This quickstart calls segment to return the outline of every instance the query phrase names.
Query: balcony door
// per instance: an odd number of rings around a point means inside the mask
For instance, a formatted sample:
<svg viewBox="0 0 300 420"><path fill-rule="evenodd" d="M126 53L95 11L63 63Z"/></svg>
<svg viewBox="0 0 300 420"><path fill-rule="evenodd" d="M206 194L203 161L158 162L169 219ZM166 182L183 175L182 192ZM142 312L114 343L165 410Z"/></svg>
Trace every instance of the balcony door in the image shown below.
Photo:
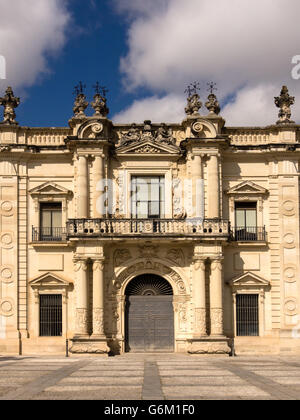
<svg viewBox="0 0 300 420"><path fill-rule="evenodd" d="M235 202L235 228L236 232L235 232L237 240L257 240L257 202Z"/></svg>
<svg viewBox="0 0 300 420"><path fill-rule="evenodd" d="M131 201L131 217L135 219L157 219L165 217L165 182L163 176L146 176L142 177L138 176L134 176L132 179L131 192L132 190Z"/></svg>
<svg viewBox="0 0 300 420"><path fill-rule="evenodd" d="M61 203L41 203L40 212L40 228L41 226L40 233L40 240L61 240L62 232L62 207Z"/></svg>

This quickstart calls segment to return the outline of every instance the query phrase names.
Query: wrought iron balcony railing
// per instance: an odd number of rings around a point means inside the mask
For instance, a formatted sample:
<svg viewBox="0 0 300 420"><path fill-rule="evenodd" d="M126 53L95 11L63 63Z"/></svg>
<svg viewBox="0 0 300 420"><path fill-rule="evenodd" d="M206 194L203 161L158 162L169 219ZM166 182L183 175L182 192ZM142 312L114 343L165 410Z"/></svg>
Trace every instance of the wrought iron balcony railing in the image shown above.
<svg viewBox="0 0 300 420"><path fill-rule="evenodd" d="M35 228L37 227L32 227L32 241L35 242L57 242L64 241L67 239L66 234L66 228L64 227L43 227Z"/></svg>
<svg viewBox="0 0 300 420"><path fill-rule="evenodd" d="M230 225L229 221L223 220L213 219L201 221L194 219L186 219L182 220L172 219L70 219L67 223L67 237L108 237L117 236L115 237L130 236L134 237L143 236L183 236L216 237L229 237L230 233Z"/></svg>
<svg viewBox="0 0 300 420"><path fill-rule="evenodd" d="M249 242L266 242L267 238L267 236L265 226L263 227L247 227L243 226L245 227L234 227L232 230L232 238L234 241Z"/></svg>

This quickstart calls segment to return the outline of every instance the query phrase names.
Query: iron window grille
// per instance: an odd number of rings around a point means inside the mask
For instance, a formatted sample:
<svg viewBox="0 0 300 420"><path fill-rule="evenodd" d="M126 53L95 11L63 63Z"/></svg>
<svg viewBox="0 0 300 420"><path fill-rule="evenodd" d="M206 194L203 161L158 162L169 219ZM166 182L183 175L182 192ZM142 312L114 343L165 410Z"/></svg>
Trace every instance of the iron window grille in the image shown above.
<svg viewBox="0 0 300 420"><path fill-rule="evenodd" d="M62 336L62 295L44 295L40 295L40 336Z"/></svg>
<svg viewBox="0 0 300 420"><path fill-rule="evenodd" d="M258 299L258 295L254 294L238 294L236 297L236 322L237 336L259 336L259 316Z"/></svg>

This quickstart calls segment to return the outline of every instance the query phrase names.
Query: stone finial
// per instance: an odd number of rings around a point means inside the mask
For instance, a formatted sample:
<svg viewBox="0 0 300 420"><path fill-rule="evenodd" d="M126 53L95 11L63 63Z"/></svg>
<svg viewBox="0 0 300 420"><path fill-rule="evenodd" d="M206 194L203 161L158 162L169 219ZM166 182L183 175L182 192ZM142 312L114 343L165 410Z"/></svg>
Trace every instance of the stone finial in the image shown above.
<svg viewBox="0 0 300 420"><path fill-rule="evenodd" d="M218 115L220 112L220 106L216 96L214 93L214 90L217 90L215 86L217 85L211 81L209 84L208 82L209 89L208 89L210 93L208 97L208 100L205 105L208 110L209 110L210 114Z"/></svg>
<svg viewBox="0 0 300 420"><path fill-rule="evenodd" d="M0 97L0 105L4 106L4 115L3 124L18 124L15 120L16 115L14 110L19 106L20 102L20 98L15 97L13 91L11 87L6 88L5 96L4 97Z"/></svg>
<svg viewBox="0 0 300 420"><path fill-rule="evenodd" d="M104 87L100 86L98 81L94 87L95 89L94 101L90 104L95 111L94 117L105 117L109 114L109 110L106 104L107 103L106 94L109 91Z"/></svg>
<svg viewBox="0 0 300 420"><path fill-rule="evenodd" d="M189 115L198 115L200 110L202 106L202 102L200 101L200 97L198 93L196 92L200 90L199 83L195 82L188 86L188 87L185 91L188 95L187 102L187 106L185 109L186 114Z"/></svg>
<svg viewBox="0 0 300 420"><path fill-rule="evenodd" d="M89 104L86 100L86 97L83 91L86 86L81 83L83 82L79 82L79 83L80 84L75 87L74 93L76 96L73 109L74 115L76 117L85 117L85 111Z"/></svg>
<svg viewBox="0 0 300 420"><path fill-rule="evenodd" d="M280 107L279 115L279 119L277 122L278 125L283 124L292 124L295 122L290 119L291 117L291 108L290 108L295 102L295 97L291 97L288 90L287 86L283 86L279 97L275 97L275 104L279 109Z"/></svg>

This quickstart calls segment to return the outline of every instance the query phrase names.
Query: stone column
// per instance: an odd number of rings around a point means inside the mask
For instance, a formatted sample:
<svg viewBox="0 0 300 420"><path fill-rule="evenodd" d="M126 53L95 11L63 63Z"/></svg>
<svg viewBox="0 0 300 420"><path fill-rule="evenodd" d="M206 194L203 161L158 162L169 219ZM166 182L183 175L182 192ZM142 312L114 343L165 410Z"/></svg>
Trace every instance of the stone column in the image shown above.
<svg viewBox="0 0 300 420"><path fill-rule="evenodd" d="M204 186L202 164L202 159L200 155L194 155L193 166L193 203L194 209L193 213L196 218L203 218L204 203L201 201L203 200Z"/></svg>
<svg viewBox="0 0 300 420"><path fill-rule="evenodd" d="M211 336L223 336L223 289L222 266L222 260L219 258L211 261L211 266L210 289L210 303L211 325Z"/></svg>
<svg viewBox="0 0 300 420"><path fill-rule="evenodd" d="M104 170L104 155L96 155L95 158L93 170L94 181L93 202L93 214L94 218L101 218L105 217L104 194L105 188L104 179L105 181Z"/></svg>
<svg viewBox="0 0 300 420"><path fill-rule="evenodd" d="M220 205L219 201L220 199L219 176L219 162L218 155L214 154L216 155L211 155L207 165L208 169L208 213L207 217L210 219L215 218L220 218Z"/></svg>
<svg viewBox="0 0 300 420"><path fill-rule="evenodd" d="M93 334L93 338L105 338L104 329L104 274L103 270L104 268L104 264L103 259L95 259L93 265Z"/></svg>
<svg viewBox="0 0 300 420"><path fill-rule="evenodd" d="M88 216L88 178L88 166L87 157L79 154L78 161L77 184L77 218L87 218Z"/></svg>
<svg viewBox="0 0 300 420"><path fill-rule="evenodd" d="M194 291L195 313L195 319L194 338L199 338L207 336L206 327L206 298L205 275L205 258L195 260L194 265Z"/></svg>
<svg viewBox="0 0 300 420"><path fill-rule="evenodd" d="M88 268L86 259L77 259L73 261L75 265L74 270L76 273L76 294L77 298L76 309L76 326L75 335L81 337L86 337L89 335L88 326Z"/></svg>

